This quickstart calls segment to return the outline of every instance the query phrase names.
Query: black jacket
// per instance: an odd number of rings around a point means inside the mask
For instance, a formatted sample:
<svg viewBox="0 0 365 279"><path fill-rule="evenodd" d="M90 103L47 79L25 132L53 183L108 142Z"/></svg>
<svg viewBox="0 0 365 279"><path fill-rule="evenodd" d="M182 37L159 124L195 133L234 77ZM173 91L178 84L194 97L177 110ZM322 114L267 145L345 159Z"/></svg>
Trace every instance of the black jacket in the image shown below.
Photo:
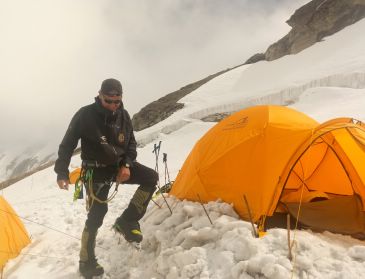
<svg viewBox="0 0 365 279"><path fill-rule="evenodd" d="M62 141L59 147L58 156L54 169L57 174L57 180L64 179L68 179L69 174L68 167L74 150L77 146L79 139L81 139L81 159L84 161L94 161L107 167L98 168L94 170L94 180L99 180L103 181L115 178L117 168L126 163L132 165L135 160L137 155L136 148L136 142L133 131L132 123L129 114L122 106L114 113L104 108L101 103L98 97L95 97L95 103L81 108L73 117Z"/></svg>

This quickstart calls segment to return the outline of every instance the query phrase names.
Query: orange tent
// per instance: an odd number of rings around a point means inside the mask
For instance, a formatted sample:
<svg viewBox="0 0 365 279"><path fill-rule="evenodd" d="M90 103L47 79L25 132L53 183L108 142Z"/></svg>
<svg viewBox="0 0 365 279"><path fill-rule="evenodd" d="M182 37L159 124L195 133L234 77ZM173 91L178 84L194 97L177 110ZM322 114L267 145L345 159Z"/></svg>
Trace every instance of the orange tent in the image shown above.
<svg viewBox="0 0 365 279"><path fill-rule="evenodd" d="M321 125L311 118L302 113L283 106L255 106L238 112L223 120L208 131L196 144L186 160L174 184L170 193L178 198L199 201L198 195L205 202L219 199L232 204L239 215L248 221L248 211L243 196L247 198L254 222L263 222L267 216L272 216L275 212L286 211L296 215L304 223L311 227L352 234L365 232L365 218L363 214L365 195L365 126L348 118L334 119ZM353 206L353 212L339 212L338 206L349 201ZM355 222L359 225L352 229L348 229L351 214L355 214ZM333 228L320 218L324 218L330 223L341 223L340 228ZM345 220L333 219L337 213ZM315 205L319 209L309 209ZM322 207L325 202L328 209ZM302 210L298 216L299 208ZM317 218L317 222L311 222Z"/></svg>
<svg viewBox="0 0 365 279"><path fill-rule="evenodd" d="M8 260L15 257L19 254L22 249L30 243L30 239L28 235L22 222L20 221L15 212L2 196L0 196L0 260L0 271L2 270Z"/></svg>

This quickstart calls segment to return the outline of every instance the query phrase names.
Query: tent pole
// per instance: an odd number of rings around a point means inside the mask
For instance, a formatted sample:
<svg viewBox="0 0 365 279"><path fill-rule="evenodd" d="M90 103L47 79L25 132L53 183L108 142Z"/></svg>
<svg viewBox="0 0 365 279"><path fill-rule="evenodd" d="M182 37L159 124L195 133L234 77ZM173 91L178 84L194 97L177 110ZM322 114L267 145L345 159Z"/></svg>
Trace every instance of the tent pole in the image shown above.
<svg viewBox="0 0 365 279"><path fill-rule="evenodd" d="M247 200L246 195L243 195L244 199L248 212L250 221L252 226L253 232L254 237L258 238L259 236L258 232L256 231L252 217L250 208Z"/></svg>
<svg viewBox="0 0 365 279"><path fill-rule="evenodd" d="M291 262L292 260L292 251L291 247L290 234L290 214L287 214L287 227L288 243L288 257Z"/></svg>
<svg viewBox="0 0 365 279"><path fill-rule="evenodd" d="M157 202L152 199L151 200L152 202L161 209L162 208Z"/></svg>
<svg viewBox="0 0 365 279"><path fill-rule="evenodd" d="M201 200L199 194L197 194L197 195L202 206L204 210L204 211L208 218L211 224L212 226L213 224L213 223L207 211L204 206L204 205Z"/></svg>

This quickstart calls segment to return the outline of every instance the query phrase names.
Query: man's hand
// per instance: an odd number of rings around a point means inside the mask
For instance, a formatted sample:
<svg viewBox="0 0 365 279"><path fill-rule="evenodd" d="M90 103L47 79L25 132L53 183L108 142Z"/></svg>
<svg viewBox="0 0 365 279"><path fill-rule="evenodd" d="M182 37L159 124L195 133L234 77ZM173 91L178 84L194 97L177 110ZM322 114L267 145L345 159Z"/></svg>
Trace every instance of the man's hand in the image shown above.
<svg viewBox="0 0 365 279"><path fill-rule="evenodd" d="M116 178L116 182L119 183L121 183L127 181L130 177L130 169L126 167L122 166L120 169Z"/></svg>
<svg viewBox="0 0 365 279"><path fill-rule="evenodd" d="M68 190L69 186L69 180L57 180L57 183L60 189Z"/></svg>

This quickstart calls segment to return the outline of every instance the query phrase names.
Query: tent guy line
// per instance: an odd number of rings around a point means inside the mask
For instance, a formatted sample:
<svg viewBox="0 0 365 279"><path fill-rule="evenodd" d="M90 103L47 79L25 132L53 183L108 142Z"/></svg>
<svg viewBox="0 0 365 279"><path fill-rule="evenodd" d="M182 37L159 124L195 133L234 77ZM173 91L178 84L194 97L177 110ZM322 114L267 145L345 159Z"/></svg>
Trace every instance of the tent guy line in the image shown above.
<svg viewBox="0 0 365 279"><path fill-rule="evenodd" d="M81 240L81 239L72 235L66 233L62 231L55 228L50 227L46 225L36 222L24 217L18 215L11 212L6 211L2 209L0 209L0 211L4 212L10 215L13 215L19 218L27 221L38 225L47 228L49 230L51 230L62 234L68 236L77 240ZM101 246L97 245L95 246L104 250L108 250L107 249Z"/></svg>
<svg viewBox="0 0 365 279"><path fill-rule="evenodd" d="M21 253L18 254L14 252L8 251L6 251L0 250L0 254L1 253L12 255L15 255L30 256L40 257L52 259L59 259L64 260L68 258L66 257L59 257L51 256L47 256L40 254Z"/></svg>

